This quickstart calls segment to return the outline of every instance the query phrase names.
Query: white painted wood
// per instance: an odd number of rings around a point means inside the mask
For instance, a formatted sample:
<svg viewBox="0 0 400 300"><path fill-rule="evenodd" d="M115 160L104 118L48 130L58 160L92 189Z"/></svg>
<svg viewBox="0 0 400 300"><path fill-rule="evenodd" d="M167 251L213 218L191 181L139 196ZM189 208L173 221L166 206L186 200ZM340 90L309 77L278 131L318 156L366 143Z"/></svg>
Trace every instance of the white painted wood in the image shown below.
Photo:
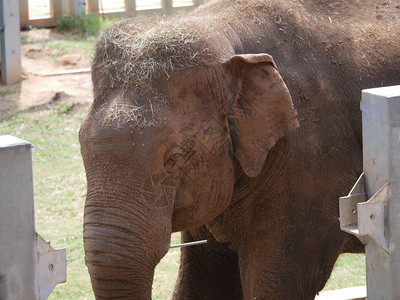
<svg viewBox="0 0 400 300"><path fill-rule="evenodd" d="M361 286L357 287L353 287L337 290L321 292L320 294L315 297L315 300L345 300L366 299L366 286Z"/></svg>

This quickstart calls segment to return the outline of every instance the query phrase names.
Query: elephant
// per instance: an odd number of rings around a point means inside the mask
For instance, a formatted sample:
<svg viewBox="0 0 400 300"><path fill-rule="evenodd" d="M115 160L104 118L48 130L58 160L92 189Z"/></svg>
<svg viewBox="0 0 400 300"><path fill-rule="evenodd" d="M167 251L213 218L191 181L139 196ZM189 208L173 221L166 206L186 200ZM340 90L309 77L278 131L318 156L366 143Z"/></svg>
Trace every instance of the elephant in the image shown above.
<svg viewBox="0 0 400 300"><path fill-rule="evenodd" d="M362 89L400 83L400 11L395 1L367 0L363 1L293 0L216 0L203 5L188 15L165 19L155 24L128 19L115 24L103 33L98 42L92 64L94 101L80 129L79 136L87 181L87 193L84 214L84 240L85 258L96 299L150 299L155 267L169 249L171 233L181 231L183 242L206 239L208 244L182 249L179 275L172 299L313 299L324 286L340 253L363 252L365 246L355 237L339 230L338 198L348 193L362 171L362 149L360 101Z"/></svg>

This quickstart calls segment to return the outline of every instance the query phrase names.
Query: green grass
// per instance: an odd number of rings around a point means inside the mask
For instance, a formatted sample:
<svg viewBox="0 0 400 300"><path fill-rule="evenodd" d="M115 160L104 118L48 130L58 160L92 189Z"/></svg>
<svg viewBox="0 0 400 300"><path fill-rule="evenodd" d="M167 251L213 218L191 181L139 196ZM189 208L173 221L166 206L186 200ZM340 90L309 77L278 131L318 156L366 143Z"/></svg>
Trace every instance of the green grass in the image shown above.
<svg viewBox="0 0 400 300"><path fill-rule="evenodd" d="M338 260L337 260L333 271L328 281L325 286L324 290L333 290L356 286L361 286L366 285L365 254L347 254L349 253L340 255Z"/></svg>
<svg viewBox="0 0 400 300"><path fill-rule="evenodd" d="M86 108L81 108L71 115L60 114L55 110L48 110L40 112L32 112L17 114L10 119L0 123L0 134L10 134L31 142L33 146L33 164L36 230L42 237L51 242L53 248L66 247L68 263L67 284L59 285L51 295L49 299L83 299L91 297L89 278L84 263L82 236L82 216L86 184L85 175L79 151L79 146L77 132L79 124L83 118Z"/></svg>
<svg viewBox="0 0 400 300"><path fill-rule="evenodd" d="M113 24L117 20L107 19L103 19L101 15L93 14L87 14L81 13L83 14L68 15L64 15L58 18L56 24L56 28L60 31L70 31L72 30L80 32L83 36L98 36L101 31Z"/></svg>
<svg viewBox="0 0 400 300"><path fill-rule="evenodd" d="M153 299L158 300L163 300L171 298L172 293L174 289L175 283L178 273L180 253L179 249L174 248L170 250L157 266L155 273L155 277L153 285ZM171 244L180 244L180 233L173 233L171 239Z"/></svg>
<svg viewBox="0 0 400 300"><path fill-rule="evenodd" d="M34 34L35 32L39 32L38 29L32 28L31 30L32 34L29 32L23 32L21 35L21 42L22 46L34 44L36 49L45 53L54 59L65 54L80 52L85 52L88 57L93 54L97 37L99 36L101 32L116 22L120 21L120 19L105 19L104 21L100 15L85 15L66 15L59 18L56 26L57 30L52 30L52 34L46 35Z"/></svg>
<svg viewBox="0 0 400 300"><path fill-rule="evenodd" d="M60 114L66 114L70 113L73 108L75 107L75 103L73 102L66 102L68 103L63 103L58 106L57 111Z"/></svg>
<svg viewBox="0 0 400 300"><path fill-rule="evenodd" d="M93 53L95 45L95 44L94 40L89 39L80 39L74 38L68 39L68 35L66 40L66 37L61 40L55 40L47 42L43 47L51 50L52 49L59 50L57 54L59 55L63 54L72 53L78 49L84 50L85 52L89 54Z"/></svg>
<svg viewBox="0 0 400 300"><path fill-rule="evenodd" d="M85 52L88 56L92 54L94 50L96 38L90 36L86 37L68 32L64 32L56 36L51 37L45 36L37 36L27 33L23 33L21 36L21 43L23 47L28 46L34 45L38 51L43 51L54 58L56 58L61 55L71 53L75 53L78 51L76 50ZM32 29L33 31L36 29Z"/></svg>
<svg viewBox="0 0 400 300"><path fill-rule="evenodd" d="M82 160L80 154L78 138L79 127L87 111L87 107L78 106L72 107L68 102L44 111L33 111L18 114L0 123L0 135L8 134L13 135L31 142L33 146L33 164L36 230L42 237L49 241L54 248L66 247L67 251L67 283L58 285L48 299L94 299L87 270L84 261L84 254L82 236L83 209L86 190L86 180ZM173 248L166 256L157 268L153 290L154 299L165 299L171 295L176 278L180 251ZM179 234L173 234L171 243L176 244L180 239Z"/></svg>
<svg viewBox="0 0 400 300"><path fill-rule="evenodd" d="M43 111L32 111L18 114L0 123L0 134L10 134L31 142L33 146L33 161L36 225L36 231L52 244L54 248L67 247L67 283L58 285L48 299L94 299L87 270L84 261L84 254L82 238L82 229L83 211L86 188L85 174L79 149L78 134L79 127L87 110L87 106L78 106L72 107L67 103L58 105ZM325 289L335 289L365 284L364 260L363 255L346 254L341 256ZM171 297L178 269L180 250L172 249L157 267L153 288L153 299L165 300ZM171 244L179 243L179 234L173 234Z"/></svg>
<svg viewBox="0 0 400 300"><path fill-rule="evenodd" d="M13 94L20 91L21 89L21 84L16 84L15 86L8 88L0 89L0 97L3 96L4 96L8 95Z"/></svg>

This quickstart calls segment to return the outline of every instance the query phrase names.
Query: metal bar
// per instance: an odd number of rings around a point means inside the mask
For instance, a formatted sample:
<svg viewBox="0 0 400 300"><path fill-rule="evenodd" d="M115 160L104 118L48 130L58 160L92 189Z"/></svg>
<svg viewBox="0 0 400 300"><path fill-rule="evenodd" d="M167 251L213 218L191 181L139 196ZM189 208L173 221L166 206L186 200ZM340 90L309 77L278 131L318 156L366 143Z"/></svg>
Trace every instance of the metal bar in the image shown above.
<svg viewBox="0 0 400 300"><path fill-rule="evenodd" d="M174 248L185 247L193 246L197 245L206 244L207 242L207 240L199 240L201 241L190 242L181 244L173 245L170 246L170 249Z"/></svg>
<svg viewBox="0 0 400 300"><path fill-rule="evenodd" d="M62 71L49 73L34 73L34 75L39 76L45 77L54 76L67 75L76 74L89 73L91 72L91 68L82 68L78 69L75 69Z"/></svg>
<svg viewBox="0 0 400 300"><path fill-rule="evenodd" d="M18 82L21 77L21 61L20 38L20 22L19 1L11 0L2 0L0 3L0 26L5 30L0 33L1 55L1 80L8 85Z"/></svg>
<svg viewBox="0 0 400 300"><path fill-rule="evenodd" d="M36 249L37 259L36 270L37 268L36 277L36 281L39 297L40 300L46 300L50 294L57 284L60 283L66 282L66 276L67 272L66 267L66 249L53 249L50 245L50 243L45 241L40 235L36 233Z"/></svg>
<svg viewBox="0 0 400 300"><path fill-rule="evenodd" d="M363 90L361 102L363 131L363 151L365 180L365 187L368 198L380 191L387 199L384 211L385 217L384 224L385 228L384 237L388 246L386 251L377 238L367 238L366 243L367 293L368 299L380 299L391 300L400 299L400 215L400 97L400 86ZM381 188L388 182L388 186Z"/></svg>

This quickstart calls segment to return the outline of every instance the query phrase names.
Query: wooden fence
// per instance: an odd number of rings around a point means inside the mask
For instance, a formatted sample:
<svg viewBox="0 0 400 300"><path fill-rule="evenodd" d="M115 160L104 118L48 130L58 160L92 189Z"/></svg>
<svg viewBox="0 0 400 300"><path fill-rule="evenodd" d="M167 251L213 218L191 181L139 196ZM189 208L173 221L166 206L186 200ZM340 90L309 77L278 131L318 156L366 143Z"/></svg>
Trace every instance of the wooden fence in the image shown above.
<svg viewBox="0 0 400 300"><path fill-rule="evenodd" d="M124 7L121 9L110 11L102 9L101 5L103 1L101 0L49 0L50 6L50 17L30 18L29 13L29 0L19 0L20 8L20 14L21 26L53 27L58 19L61 15L73 14L81 11L92 14L101 14L107 17L121 17L119 18L143 15L157 15L172 14L181 11L188 11L208 1L204 0L193 0L187 5L181 6L175 5L174 0L160 0L160 5L157 7L151 7L148 9L142 9L135 4L137 4L136 0L124 0Z"/></svg>

